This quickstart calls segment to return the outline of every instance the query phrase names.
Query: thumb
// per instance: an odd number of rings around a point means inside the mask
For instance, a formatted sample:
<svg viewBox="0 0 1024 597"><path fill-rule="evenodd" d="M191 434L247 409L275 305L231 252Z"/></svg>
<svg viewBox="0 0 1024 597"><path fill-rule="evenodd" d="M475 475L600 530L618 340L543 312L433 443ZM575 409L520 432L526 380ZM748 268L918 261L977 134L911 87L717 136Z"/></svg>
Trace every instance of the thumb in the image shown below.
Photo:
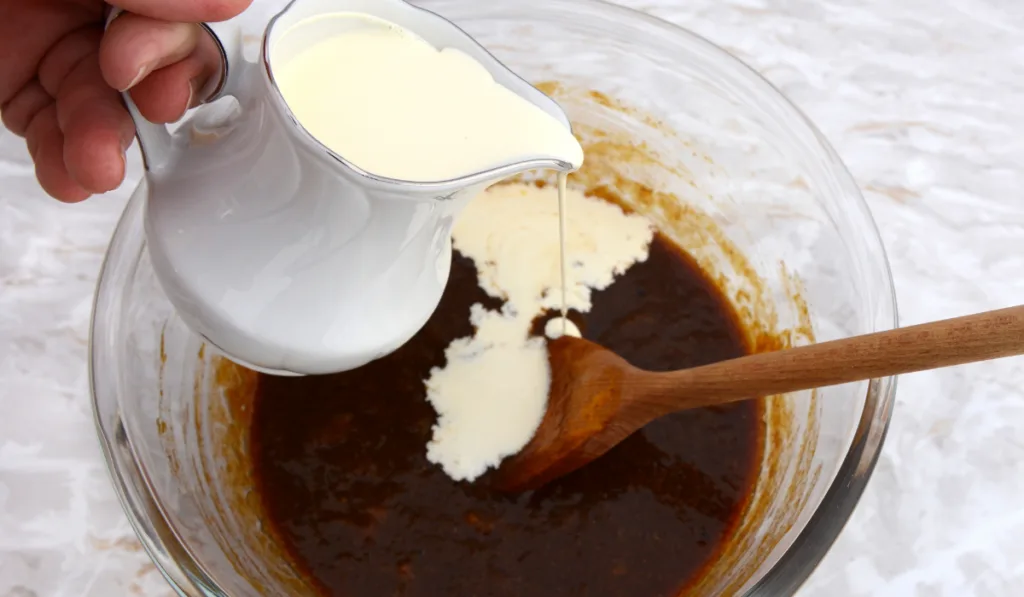
<svg viewBox="0 0 1024 597"><path fill-rule="evenodd" d="M241 13L251 4L252 0L108 0L108 4L142 16L165 21L190 23L223 21L235 17Z"/></svg>

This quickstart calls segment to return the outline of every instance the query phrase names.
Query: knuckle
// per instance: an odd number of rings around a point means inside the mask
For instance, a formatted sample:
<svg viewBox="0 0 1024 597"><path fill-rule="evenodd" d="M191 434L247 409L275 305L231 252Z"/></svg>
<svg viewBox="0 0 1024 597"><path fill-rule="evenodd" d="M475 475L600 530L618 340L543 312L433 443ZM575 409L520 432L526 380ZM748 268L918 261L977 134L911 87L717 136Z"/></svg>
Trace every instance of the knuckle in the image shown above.
<svg viewBox="0 0 1024 597"><path fill-rule="evenodd" d="M27 124L23 121L14 119L4 110L0 106L0 120L5 128L6 128L12 133L20 137L24 137Z"/></svg>
<svg viewBox="0 0 1024 597"><path fill-rule="evenodd" d="M55 43L41 60L38 69L38 79L45 90L53 96L58 94L65 81L81 62L96 52L99 48L101 33L96 27L86 27L70 32Z"/></svg>
<svg viewBox="0 0 1024 597"><path fill-rule="evenodd" d="M36 115L54 101L37 82L33 81L20 90L7 102L0 106L0 119L5 127L18 136L24 136L30 123Z"/></svg>

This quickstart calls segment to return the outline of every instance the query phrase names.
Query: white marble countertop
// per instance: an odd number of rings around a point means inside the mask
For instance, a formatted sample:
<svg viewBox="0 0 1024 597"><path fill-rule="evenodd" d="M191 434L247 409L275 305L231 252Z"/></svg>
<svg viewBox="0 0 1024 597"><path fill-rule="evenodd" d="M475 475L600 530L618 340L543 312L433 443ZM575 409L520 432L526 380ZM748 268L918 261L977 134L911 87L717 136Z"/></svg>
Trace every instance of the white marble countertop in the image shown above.
<svg viewBox="0 0 1024 597"><path fill-rule="evenodd" d="M1008 0L634 0L627 3L692 29L737 54L774 82L820 126L855 175L878 221L892 261L904 325L1021 303L1024 289L1024 1ZM87 388L87 334L93 288L109 236L140 169L134 159L131 180L122 190L77 206L58 205L37 189L22 142L0 131L0 597L72 596L171 596L171 591L140 549L112 491L95 438ZM805 597L844 596L941 597L1024 596L1024 359L1010 359L901 378L890 435L869 488L842 536L800 594Z"/></svg>

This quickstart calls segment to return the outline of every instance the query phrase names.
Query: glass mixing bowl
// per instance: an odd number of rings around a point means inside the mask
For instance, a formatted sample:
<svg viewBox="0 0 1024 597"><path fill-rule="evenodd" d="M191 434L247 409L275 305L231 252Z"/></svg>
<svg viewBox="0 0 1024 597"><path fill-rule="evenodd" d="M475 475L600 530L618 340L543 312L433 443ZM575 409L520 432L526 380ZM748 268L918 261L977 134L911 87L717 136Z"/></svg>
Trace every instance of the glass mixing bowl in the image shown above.
<svg viewBox="0 0 1024 597"><path fill-rule="evenodd" d="M595 0L518 0L514 2L423 0L419 3L454 20L517 72L556 97L571 116L587 150L587 168L574 180L588 187L614 187L627 204L650 217L709 271L733 300L755 349L764 350L888 329L897 324L893 288L883 248L867 208L848 172L818 131L767 82L719 48L676 27L634 11ZM309 592L266 527L246 457L254 374L219 357L176 318L152 273L142 226L145 190L140 186L127 207L110 246L97 291L91 339L91 377L96 421L109 468L128 517L155 563L180 594L190 596L302 595ZM713 564L689 595L790 595L801 585L829 548L856 505L878 457L891 412L895 380L890 378L768 398L765 407L765 449L761 475L747 509Z"/></svg>

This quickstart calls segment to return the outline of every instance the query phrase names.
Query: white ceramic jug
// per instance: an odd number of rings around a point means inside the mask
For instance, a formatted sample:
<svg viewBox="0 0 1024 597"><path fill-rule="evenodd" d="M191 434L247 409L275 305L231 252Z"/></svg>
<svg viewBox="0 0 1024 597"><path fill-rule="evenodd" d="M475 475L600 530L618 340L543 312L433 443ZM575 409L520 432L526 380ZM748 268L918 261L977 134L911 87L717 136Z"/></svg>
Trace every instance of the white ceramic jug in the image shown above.
<svg viewBox="0 0 1024 597"><path fill-rule="evenodd" d="M370 175L324 147L298 124L275 84L275 65L336 31L338 19L314 19L300 35L282 35L311 16L342 12L364 13L389 21L418 35L436 47L459 49L482 63L500 83L570 127L567 118L555 102L511 72L459 28L439 16L400 0L294 0L266 27L259 63L248 62L242 58L240 35L230 22L209 26L223 49L225 74L215 95L236 97L239 106L215 135L197 137L194 127L182 127L176 134L144 120L126 97L136 125L146 168L147 196L145 222L149 254L162 287L187 325L232 359L258 370L287 374L318 374L352 369L396 350L418 331L436 308L448 279L452 250L450 234L454 220L469 200L492 183L522 171L540 168L570 170L574 165L543 155L445 182L415 183Z"/></svg>

